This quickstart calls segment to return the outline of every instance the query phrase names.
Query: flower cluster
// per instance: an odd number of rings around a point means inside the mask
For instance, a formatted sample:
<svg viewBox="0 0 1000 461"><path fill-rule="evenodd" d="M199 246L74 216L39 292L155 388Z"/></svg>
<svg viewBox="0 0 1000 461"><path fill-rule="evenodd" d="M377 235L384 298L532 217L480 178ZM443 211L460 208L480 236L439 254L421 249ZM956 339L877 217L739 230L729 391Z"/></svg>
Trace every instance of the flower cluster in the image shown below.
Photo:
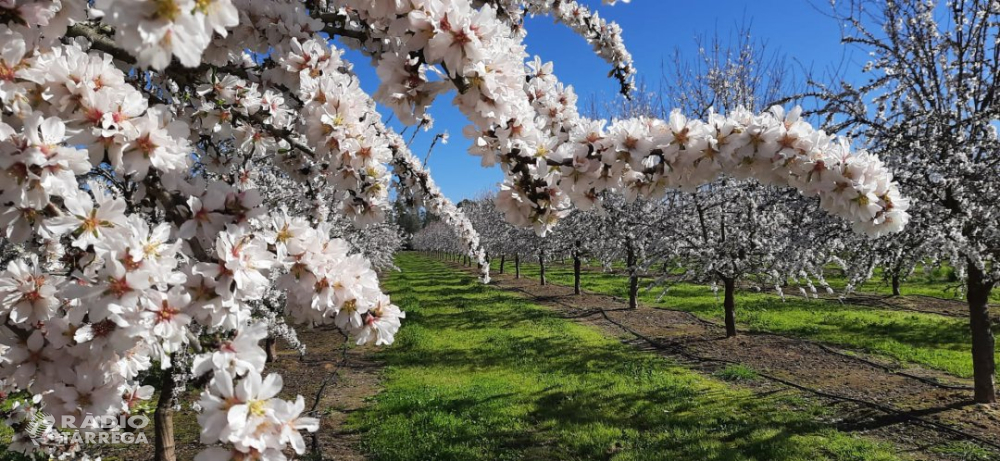
<svg viewBox="0 0 1000 461"><path fill-rule="evenodd" d="M629 197L661 198L669 188L691 190L725 173L738 178L752 178L763 183L793 187L808 196L819 196L823 209L851 222L857 231L872 235L896 232L906 224L908 201L902 197L888 170L877 158L865 153L851 153L846 141L816 130L799 118L800 108L787 113L776 107L758 116L739 108L728 115L712 114L706 122L688 119L675 110L666 121L644 118L618 120L607 128L601 122L589 122L570 130L565 141L553 149L545 147L528 167L538 171L547 189L547 206L532 205L524 191L515 184L507 184L499 198L508 212L508 216L525 224L548 226L569 203L586 208L592 205L601 190L619 190Z"/></svg>
<svg viewBox="0 0 1000 461"><path fill-rule="evenodd" d="M116 30L116 43L127 44L125 49L138 59L139 65L159 70L168 66L174 57L184 66L195 67L200 64L202 55L216 33L224 37L228 34L228 29L240 23L238 10L231 0L210 0L206 1L184 0L145 0L139 1L97 0L91 12Z"/></svg>
<svg viewBox="0 0 1000 461"><path fill-rule="evenodd" d="M258 343L266 334L266 324L253 320L266 300L284 296L281 314L310 323L335 323L361 343L391 344L404 315L380 290L374 271L342 240L329 237L344 232L299 216L264 219L276 190L258 188L294 180L304 189L327 186L332 205L359 224L381 220L387 196L389 151L384 136L367 118L373 104L344 70L333 49L315 40L299 46L298 37L309 37L305 10L257 3L243 14L288 19L285 31L247 25L235 31L267 32L288 50L279 67L250 78L244 53L218 58L232 74L215 69L150 73L130 69L130 63L164 70L175 56L182 66L197 66L205 55L228 47L226 30L239 19L231 2L101 2L84 10L63 2L5 5L0 28L0 161L3 208L0 221L5 237L25 247L24 256L9 262L0 276L0 348L0 392L33 396L39 410L54 418L128 414L139 400L153 396L153 387L139 385L155 365L181 384L188 374L213 376L205 399L216 398L224 380L231 387L259 386L265 355ZM205 430L205 441L224 442L237 452L277 459L287 445L302 453L300 430L315 430L316 424L300 417L304 402L249 396L250 416L265 412L272 431L265 436L262 419L231 427L225 439ZM115 41L86 21L89 15L115 27ZM65 44L49 39L59 29L78 38ZM51 452L81 448L44 446ZM307 114L308 120L291 117L294 110ZM40 448L25 443L25 452Z"/></svg>
<svg viewBox="0 0 1000 461"><path fill-rule="evenodd" d="M289 446L299 455L306 453L306 447L300 431L304 430L312 432L318 431L319 421L315 418L302 416L305 406L303 397L299 395L293 403L276 397L282 387L282 377L273 374L263 378L259 370L250 368L243 379L235 380L230 372L222 370L215 373L208 387L201 395L198 405L201 409L197 419L202 428L201 440L204 444L220 442L231 444L232 448L210 448L200 453L195 459L199 461L222 461L234 459L244 459L249 455L258 459L286 459L277 447Z"/></svg>
<svg viewBox="0 0 1000 461"><path fill-rule="evenodd" d="M794 187L808 196L819 196L824 209L851 222L857 230L874 236L897 231L908 222L908 201L901 196L891 174L878 159L865 153L852 153L845 140L816 129L800 118L800 108L786 113L779 106L759 115L738 108L727 115L711 114L706 121L690 120L676 110L665 120L644 117L616 120L609 125L603 120L587 120L578 115L572 90L563 86L551 72L551 65L532 62L526 90L546 131L555 134L530 151L519 151L514 155L483 155L484 163L500 162L508 175L498 199L511 222L529 225L544 233L566 214L571 205L585 209L592 207L602 190L618 191L629 197L659 198L669 189L691 189L726 174L739 178L753 178L763 183ZM479 155L496 149L474 147L472 152Z"/></svg>

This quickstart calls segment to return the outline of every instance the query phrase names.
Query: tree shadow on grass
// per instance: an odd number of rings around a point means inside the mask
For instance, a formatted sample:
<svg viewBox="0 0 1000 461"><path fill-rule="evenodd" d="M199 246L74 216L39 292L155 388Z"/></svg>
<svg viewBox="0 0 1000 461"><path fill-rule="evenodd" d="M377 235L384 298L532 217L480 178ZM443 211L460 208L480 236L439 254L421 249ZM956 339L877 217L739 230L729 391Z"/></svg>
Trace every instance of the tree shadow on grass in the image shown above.
<svg viewBox="0 0 1000 461"><path fill-rule="evenodd" d="M382 355L397 383L377 398L379 403L359 416L370 424L369 452L378 459L609 459L620 454L632 459L695 459L718 460L769 459L815 459L820 452L801 440L822 430L807 416L788 411L778 398L759 397L713 384L652 354L642 354L616 342L607 340L510 295L487 296L481 289L468 286L476 281L427 273L401 277L399 297L413 308L397 344Z"/></svg>
<svg viewBox="0 0 1000 461"><path fill-rule="evenodd" d="M974 401L970 399L963 401L959 401L944 405L934 407L915 409L904 412L893 414L888 414L880 412L873 412L870 416L862 415L839 422L836 427L840 430L849 431L869 431L910 421L912 417L923 417L932 416L939 413L957 409L965 408L977 405Z"/></svg>

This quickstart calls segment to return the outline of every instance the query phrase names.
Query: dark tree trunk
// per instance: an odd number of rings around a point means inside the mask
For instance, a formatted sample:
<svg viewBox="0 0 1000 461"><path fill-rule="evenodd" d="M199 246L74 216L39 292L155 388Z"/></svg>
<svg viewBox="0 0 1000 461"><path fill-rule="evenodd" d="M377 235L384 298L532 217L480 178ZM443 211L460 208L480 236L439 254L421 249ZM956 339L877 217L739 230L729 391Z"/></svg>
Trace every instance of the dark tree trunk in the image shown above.
<svg viewBox="0 0 1000 461"><path fill-rule="evenodd" d="M581 259L578 252L574 252L573 256L574 278L574 294L579 295L581 294Z"/></svg>
<svg viewBox="0 0 1000 461"><path fill-rule="evenodd" d="M638 307L637 297L638 293L638 275L637 260L635 252L631 245L627 245L627 261L629 276L629 308L634 309Z"/></svg>
<svg viewBox="0 0 1000 461"><path fill-rule="evenodd" d="M515 278L518 279L521 277L520 266L520 259L519 254L515 254Z"/></svg>
<svg viewBox="0 0 1000 461"><path fill-rule="evenodd" d="M891 278L892 292L892 296L901 296L900 287L900 276L897 274L893 274Z"/></svg>
<svg viewBox="0 0 1000 461"><path fill-rule="evenodd" d="M154 439L154 457L155 461L176 461L176 457L174 437L172 400L174 387L174 382L172 374L170 370L165 370L161 381L160 394L154 414L154 428L155 432Z"/></svg>
<svg viewBox="0 0 1000 461"><path fill-rule="evenodd" d="M637 295L638 297L638 275L634 274L631 274L629 280L629 309L636 309L638 306Z"/></svg>
<svg viewBox="0 0 1000 461"><path fill-rule="evenodd" d="M501 257L499 269L499 274L504 274L505 262L505 254L501 254Z"/></svg>
<svg viewBox="0 0 1000 461"><path fill-rule="evenodd" d="M735 337L737 333L735 321L735 278L722 277L724 284L724 305L725 317L726 337Z"/></svg>
<svg viewBox="0 0 1000 461"><path fill-rule="evenodd" d="M265 342L266 362L269 363L276 362L278 359L276 344L277 344L276 338L270 335L266 337Z"/></svg>
<svg viewBox="0 0 1000 461"><path fill-rule="evenodd" d="M544 250L540 250L539 255L540 277L540 283L542 286L546 285L545 259L545 255Z"/></svg>
<svg viewBox="0 0 1000 461"><path fill-rule="evenodd" d="M988 301L994 284L985 280L983 272L970 262L968 265L967 298L970 314L970 328L972 336L972 349L974 376L974 400L978 403L997 403L994 380L995 368L994 354L995 342L991 329Z"/></svg>

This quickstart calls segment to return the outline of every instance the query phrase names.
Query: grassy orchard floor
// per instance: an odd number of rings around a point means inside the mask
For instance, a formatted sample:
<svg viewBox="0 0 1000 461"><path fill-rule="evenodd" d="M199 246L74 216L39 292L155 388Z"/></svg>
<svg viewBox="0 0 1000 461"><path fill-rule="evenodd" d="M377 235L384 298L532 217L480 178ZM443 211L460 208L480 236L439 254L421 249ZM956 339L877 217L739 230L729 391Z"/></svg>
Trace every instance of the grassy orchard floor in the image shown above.
<svg viewBox="0 0 1000 461"><path fill-rule="evenodd" d="M901 284L901 295L906 296L926 296L963 301L956 288L960 288L961 282L956 278L954 269L947 266L933 269L929 272L920 266L905 280ZM856 292L885 295L891 295L892 291L891 287L883 278L883 272L881 268L875 268L872 277L858 288ZM826 278L827 283L837 290L843 290L848 281L843 277L836 275L840 269L832 265L827 267L828 274ZM620 272L625 270L625 263L615 263L610 268L614 270ZM994 290L990 299L995 302L1000 302L1000 290ZM603 267L584 264L584 269L602 271ZM569 268L570 264L556 261L552 266ZM684 271L677 269L672 269L671 275L681 275ZM498 262L495 261L491 270L498 271ZM513 260L508 261L509 267L513 268ZM534 263L524 263L526 268Z"/></svg>
<svg viewBox="0 0 1000 461"><path fill-rule="evenodd" d="M429 258L403 253L397 259L402 272L390 274L384 285L408 316L395 344L377 355L386 365L383 390L368 407L352 415L350 425L364 434L363 449L374 459L421 459L448 460L569 459L870 460L898 459L890 447L826 428L812 421L825 409L788 398L762 398L685 369L651 353L641 352L509 293L478 284L475 279Z"/></svg>
<svg viewBox="0 0 1000 461"><path fill-rule="evenodd" d="M825 342L886 356L900 361L916 363L966 379L972 376L972 363L969 348L972 342L966 318L839 303L825 300L807 300L797 296L787 296L785 302L773 294L738 291L736 297L736 317L739 327L753 331L771 332ZM647 289L640 283L640 302L648 306L687 311L704 318L722 321L723 313L721 302L707 286L683 283L674 285L660 301L661 288ZM582 288L589 292L627 298L627 278L622 275L588 270L581 277ZM918 294L928 296L951 297L943 291L947 285L942 282L926 282L922 284L911 283L903 286L903 294ZM547 268L547 278L551 283L573 286L573 269L559 263ZM539 270L537 264L522 264L522 276L537 279ZM1000 326L994 325L994 334L1000 333ZM511 263L506 270L514 270ZM1000 353L997 362L1000 371Z"/></svg>

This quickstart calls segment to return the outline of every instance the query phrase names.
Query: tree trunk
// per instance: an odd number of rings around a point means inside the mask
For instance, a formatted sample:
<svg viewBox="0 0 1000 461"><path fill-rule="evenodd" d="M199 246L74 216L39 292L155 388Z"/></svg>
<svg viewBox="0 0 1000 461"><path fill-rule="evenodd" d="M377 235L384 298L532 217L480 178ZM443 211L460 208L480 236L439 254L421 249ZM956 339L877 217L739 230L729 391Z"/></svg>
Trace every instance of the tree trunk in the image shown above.
<svg viewBox="0 0 1000 461"><path fill-rule="evenodd" d="M501 257L499 269L499 274L504 274L505 260L505 254L501 254Z"/></svg>
<svg viewBox="0 0 1000 461"><path fill-rule="evenodd" d="M638 306L637 298L638 294L638 274L630 274L629 283L629 309L636 309Z"/></svg>
<svg viewBox="0 0 1000 461"><path fill-rule="evenodd" d="M967 266L968 279L967 284L967 298L970 314L970 328L972 336L972 349L974 376L974 400L978 403L996 403L996 396L994 378L995 370L994 353L995 342L991 329L988 302L994 283L985 281L983 272L970 262Z"/></svg>
<svg viewBox="0 0 1000 461"><path fill-rule="evenodd" d="M629 299L628 303L630 309L634 309L638 307L637 299L638 289L638 275L637 260L635 252L631 245L627 245L627 261L629 276Z"/></svg>
<svg viewBox="0 0 1000 461"><path fill-rule="evenodd" d="M540 277L540 285L544 286L546 284L545 261L545 257L544 250L540 250L539 255Z"/></svg>
<svg viewBox="0 0 1000 461"><path fill-rule="evenodd" d="M737 333L736 329L735 320L735 278L722 277L724 284L724 305L725 317L726 337L735 337Z"/></svg>
<svg viewBox="0 0 1000 461"><path fill-rule="evenodd" d="M154 441L154 457L155 461L176 461L176 457L174 437L172 400L174 387L174 382L171 370L164 370L164 374L161 380L160 394L154 414L154 428L155 432Z"/></svg>
<svg viewBox="0 0 1000 461"><path fill-rule="evenodd" d="M581 294L581 259L578 253L574 252L573 256L574 278L574 294L579 295Z"/></svg>
<svg viewBox="0 0 1000 461"><path fill-rule="evenodd" d="M900 276L897 274L893 274L891 278L892 292L892 296L901 296L900 287Z"/></svg>
<svg viewBox="0 0 1000 461"><path fill-rule="evenodd" d="M520 259L519 254L515 254L515 278L518 279L521 277L520 268Z"/></svg>
<svg viewBox="0 0 1000 461"><path fill-rule="evenodd" d="M266 363L276 362L278 359L276 344L277 344L276 338L270 335L268 335L265 340Z"/></svg>

